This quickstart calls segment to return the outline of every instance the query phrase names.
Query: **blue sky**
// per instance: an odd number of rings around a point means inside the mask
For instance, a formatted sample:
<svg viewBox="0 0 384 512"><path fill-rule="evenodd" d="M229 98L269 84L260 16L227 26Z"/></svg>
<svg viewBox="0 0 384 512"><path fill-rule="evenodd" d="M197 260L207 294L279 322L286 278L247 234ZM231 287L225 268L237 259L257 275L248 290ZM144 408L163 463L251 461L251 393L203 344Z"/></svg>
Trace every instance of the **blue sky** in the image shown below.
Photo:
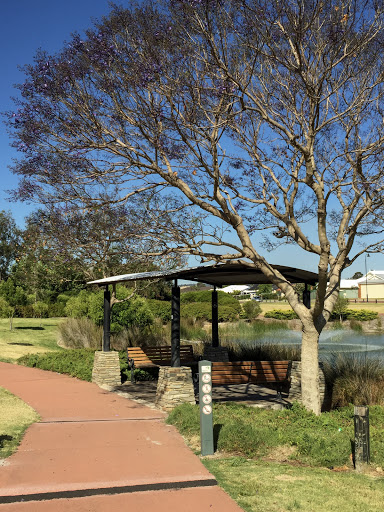
<svg viewBox="0 0 384 512"><path fill-rule="evenodd" d="M21 0L17 1L3 0L1 4L0 29L0 46L2 50L0 57L1 66L0 91L0 112L14 109L11 97L16 95L17 91L13 86L24 81L24 74L19 71L18 67L32 62L37 49L41 48L51 52L55 52L61 49L64 41L69 40L72 32L82 31L90 26L92 18L99 18L109 11L109 0L67 0L60 2L53 0ZM5 191L16 186L17 178L7 169L17 154L10 146L10 140L3 122L0 123L0 170L1 176L0 199L0 210L10 210L18 225L22 226L24 217L36 207L18 203L11 203L6 200L7 195Z"/></svg>
<svg viewBox="0 0 384 512"><path fill-rule="evenodd" d="M17 2L9 0L3 0L1 7L0 29L1 65L0 90L0 112L13 110L13 103L10 97L18 94L14 84L23 82L23 73L18 70L18 66L31 63L38 47L54 53L61 49L64 41L69 39L72 32L81 32L91 25L93 17L97 19L109 11L109 0L67 0L63 3L52 0L21 0ZM24 218L37 206L10 202L6 200L7 196L6 190L14 188L17 183L17 179L7 168L18 154L10 146L10 140L4 124L0 123L0 173L1 178L0 195L0 210L10 210L18 225L22 227ZM271 263L295 266L316 271L317 259L313 256L302 252L291 246L284 246L267 256ZM373 255L368 260L368 269L384 270L384 255ZM344 273L344 278L351 277L356 270L364 273L364 258L361 259Z"/></svg>

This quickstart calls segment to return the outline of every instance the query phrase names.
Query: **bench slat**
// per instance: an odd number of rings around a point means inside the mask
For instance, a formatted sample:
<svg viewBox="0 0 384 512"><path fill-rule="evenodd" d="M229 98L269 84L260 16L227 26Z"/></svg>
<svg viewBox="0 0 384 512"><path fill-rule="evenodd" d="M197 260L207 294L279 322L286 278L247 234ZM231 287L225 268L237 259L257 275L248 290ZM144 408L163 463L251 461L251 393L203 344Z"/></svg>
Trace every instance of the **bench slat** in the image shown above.
<svg viewBox="0 0 384 512"><path fill-rule="evenodd" d="M281 383L288 380L288 372L290 361L241 361L237 362L212 362L212 385L227 384L258 383Z"/></svg>
<svg viewBox="0 0 384 512"><path fill-rule="evenodd" d="M138 347L131 347L127 349L128 358L133 359L136 368L145 367L155 367L165 365L170 365L171 361L172 350L170 346L159 346L155 347L148 347L144 348ZM180 348L180 359L182 363L190 363L194 361L193 349L192 345L182 345Z"/></svg>

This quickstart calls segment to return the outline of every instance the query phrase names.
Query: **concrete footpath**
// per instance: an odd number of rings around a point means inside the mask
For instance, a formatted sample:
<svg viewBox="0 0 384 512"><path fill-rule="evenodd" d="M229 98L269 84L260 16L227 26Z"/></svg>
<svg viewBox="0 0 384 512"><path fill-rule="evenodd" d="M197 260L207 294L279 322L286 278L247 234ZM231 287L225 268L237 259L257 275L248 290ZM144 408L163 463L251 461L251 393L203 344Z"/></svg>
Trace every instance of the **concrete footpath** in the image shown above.
<svg viewBox="0 0 384 512"><path fill-rule="evenodd" d="M17 452L0 465L0 512L63 511L119 511L125 508L142 512L157 511L203 512L207 511L238 512L242 510L225 492L218 487L214 478L205 468L200 461L186 446L174 427L165 424L163 413L99 388L94 384L51 372L4 363L0 363L0 385L19 397L36 410L41 415L41 421L32 425L27 431Z"/></svg>

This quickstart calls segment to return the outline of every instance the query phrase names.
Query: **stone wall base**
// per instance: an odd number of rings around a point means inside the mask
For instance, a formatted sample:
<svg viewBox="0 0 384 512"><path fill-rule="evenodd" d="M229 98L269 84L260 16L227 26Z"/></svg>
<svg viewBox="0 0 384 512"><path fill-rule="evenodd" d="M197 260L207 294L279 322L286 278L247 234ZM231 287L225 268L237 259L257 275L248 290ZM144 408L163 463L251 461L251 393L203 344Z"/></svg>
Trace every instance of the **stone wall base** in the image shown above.
<svg viewBox="0 0 384 512"><path fill-rule="evenodd" d="M195 404L194 388L192 378L192 372L190 367L174 367L164 366L159 368L158 382L157 386L156 401L155 403L157 407L168 412L180 404L185 403Z"/></svg>
<svg viewBox="0 0 384 512"><path fill-rule="evenodd" d="M229 360L228 353L228 349L225 347L213 347L205 344L204 348L203 359L206 360L213 362L228 362Z"/></svg>
<svg viewBox="0 0 384 512"><path fill-rule="evenodd" d="M121 380L119 356L118 352L113 351L107 352L97 351L95 353L94 364L92 374L92 381L100 386L106 385L110 386L114 386L121 385Z"/></svg>
<svg viewBox="0 0 384 512"><path fill-rule="evenodd" d="M301 392L301 361L292 361L291 371L290 376L291 380L290 385L289 394L287 399L290 401L296 401L301 402L302 397ZM322 363L319 363L319 375L320 397L320 401L322 409L323 410L327 408L328 400L327 392L326 388L325 377Z"/></svg>

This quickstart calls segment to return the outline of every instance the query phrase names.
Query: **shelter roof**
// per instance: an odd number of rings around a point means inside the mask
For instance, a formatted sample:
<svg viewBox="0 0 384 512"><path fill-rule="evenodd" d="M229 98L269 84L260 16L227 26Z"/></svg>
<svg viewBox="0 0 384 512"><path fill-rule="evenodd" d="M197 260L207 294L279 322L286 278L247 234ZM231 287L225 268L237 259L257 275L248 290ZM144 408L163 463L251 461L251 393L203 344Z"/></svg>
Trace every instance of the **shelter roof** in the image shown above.
<svg viewBox="0 0 384 512"><path fill-rule="evenodd" d="M268 279L259 269L240 262L234 263L220 263L212 265L208 265L171 270L163 270L113 276L107 278L91 281L86 284L106 285L132 281L162 279L169 280L180 279L201 282L220 287L233 284L266 284L271 282ZM318 280L318 275L312 272L287 266L275 265L270 265L275 269L279 271L288 282L315 284Z"/></svg>

